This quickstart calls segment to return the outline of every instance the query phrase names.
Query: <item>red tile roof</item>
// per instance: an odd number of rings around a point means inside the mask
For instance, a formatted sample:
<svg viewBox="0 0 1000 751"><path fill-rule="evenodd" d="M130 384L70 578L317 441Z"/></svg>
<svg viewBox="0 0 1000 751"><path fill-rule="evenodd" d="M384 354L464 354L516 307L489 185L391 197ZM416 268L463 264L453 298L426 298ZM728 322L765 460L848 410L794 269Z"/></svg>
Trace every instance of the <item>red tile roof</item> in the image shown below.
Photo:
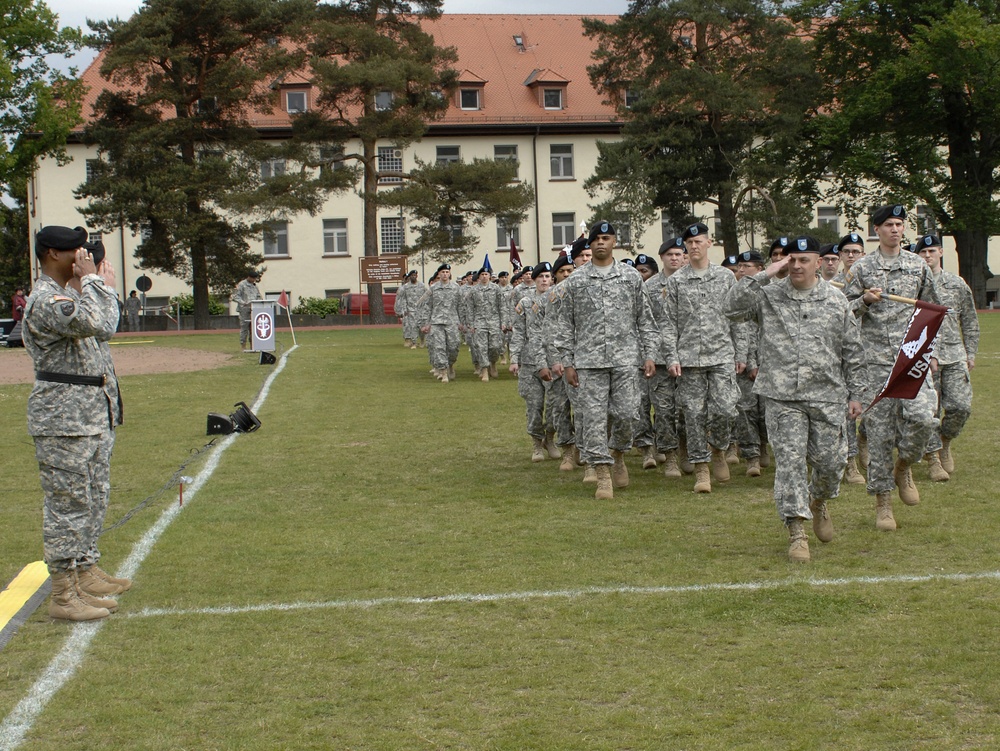
<svg viewBox="0 0 1000 751"><path fill-rule="evenodd" d="M603 103L601 95L592 88L587 72L595 42L583 34L582 15L563 15L445 14L435 21L422 22L439 46L455 48L458 54L457 68L462 83L482 86L482 110L462 110L455 101L444 117L436 122L446 126L477 125L508 125L574 123L612 123L618 120L613 107ZM101 91L108 88L119 89L100 77L101 53L81 75L89 90L84 100L83 113L85 120L93 117L93 105ZM537 88L540 83L567 87L563 110L547 110L540 105ZM289 115L277 105L274 111L259 114L253 121L260 127L281 128L290 125ZM309 85L307 72L288 75L279 85ZM613 21L616 16L595 16L600 20ZM516 45L515 36L521 37L522 45Z"/></svg>

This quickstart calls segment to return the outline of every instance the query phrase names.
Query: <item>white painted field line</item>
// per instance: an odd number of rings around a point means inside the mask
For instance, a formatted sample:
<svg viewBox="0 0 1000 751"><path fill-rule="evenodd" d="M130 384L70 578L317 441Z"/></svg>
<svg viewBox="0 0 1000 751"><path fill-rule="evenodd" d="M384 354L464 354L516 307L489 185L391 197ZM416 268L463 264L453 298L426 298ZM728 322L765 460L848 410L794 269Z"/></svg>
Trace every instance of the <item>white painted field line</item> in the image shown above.
<svg viewBox="0 0 1000 751"><path fill-rule="evenodd" d="M19 746L39 715L56 692L72 678L83 659L91 641L104 625L105 621L73 624L65 644L26 695L0 724L0 751L12 751ZM161 515L157 521L134 546L130 554L115 573L117 577L132 578L155 544L173 521L187 507L171 504ZM230 434L214 446L204 466L186 490L186 498L188 505L216 470L224 452L235 441L239 434ZM272 383L284 368L288 357L298 346L294 345L281 358L264 384L250 411L257 413L266 400Z"/></svg>
<svg viewBox="0 0 1000 751"><path fill-rule="evenodd" d="M201 615L228 615L326 609L364 609L388 606L427 605L465 603L483 603L548 599L570 599L588 596L615 595L651 595L684 594L723 591L760 591L804 584L815 587L943 582L960 582L980 580L1000 580L1000 570L989 572L942 574L869 576L829 579L793 578L770 581L697 584L692 585L591 587L562 590L542 590L502 593L473 593L420 597L388 597L368 599L354 599L313 602L269 603L241 606L221 606L189 609L147 608L125 614L124 618L141 618Z"/></svg>

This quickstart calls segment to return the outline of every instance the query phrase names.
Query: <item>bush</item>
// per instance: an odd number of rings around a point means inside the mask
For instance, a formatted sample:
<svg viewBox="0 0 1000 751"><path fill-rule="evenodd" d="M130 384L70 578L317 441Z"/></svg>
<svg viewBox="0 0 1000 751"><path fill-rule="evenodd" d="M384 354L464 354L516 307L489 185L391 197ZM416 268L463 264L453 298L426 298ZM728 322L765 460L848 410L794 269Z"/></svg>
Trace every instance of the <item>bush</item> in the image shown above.
<svg viewBox="0 0 1000 751"><path fill-rule="evenodd" d="M303 314L325 316L339 314L340 306L340 300L336 298L305 297L300 299L300 302L290 311L294 314Z"/></svg>
<svg viewBox="0 0 1000 751"><path fill-rule="evenodd" d="M194 311L194 304L193 295L189 294L182 294L170 298L169 303L172 312L177 309L177 305L180 304L180 311L181 315L193 315ZM228 314L228 310L226 306L221 303L217 297L210 295L209 302L209 315L224 315Z"/></svg>

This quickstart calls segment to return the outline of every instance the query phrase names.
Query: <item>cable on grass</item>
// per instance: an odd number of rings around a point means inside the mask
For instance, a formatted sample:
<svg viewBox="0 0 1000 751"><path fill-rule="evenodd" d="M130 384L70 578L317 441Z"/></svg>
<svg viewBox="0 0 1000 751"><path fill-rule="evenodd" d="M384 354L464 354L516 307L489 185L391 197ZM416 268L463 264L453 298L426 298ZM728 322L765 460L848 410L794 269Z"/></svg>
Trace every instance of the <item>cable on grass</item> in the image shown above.
<svg viewBox="0 0 1000 751"><path fill-rule="evenodd" d="M190 482L190 478L185 477L185 471L191 464L205 453L219 439L213 438L201 447L192 451L187 460L180 465L172 474L168 480L155 491L137 504L112 525L103 527L98 537L103 535L124 525L138 513L152 504L159 499L168 491L177 486L181 482ZM252 401L255 404L265 386L269 374L265 374ZM284 348L282 344L278 343L279 357L283 352Z"/></svg>

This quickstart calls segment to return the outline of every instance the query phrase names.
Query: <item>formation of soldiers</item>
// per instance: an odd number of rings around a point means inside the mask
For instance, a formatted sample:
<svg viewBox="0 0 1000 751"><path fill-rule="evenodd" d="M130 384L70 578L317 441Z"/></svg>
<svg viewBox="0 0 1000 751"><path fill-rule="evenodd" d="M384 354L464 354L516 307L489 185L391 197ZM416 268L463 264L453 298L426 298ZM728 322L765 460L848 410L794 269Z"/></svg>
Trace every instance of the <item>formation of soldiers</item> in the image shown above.
<svg viewBox="0 0 1000 751"><path fill-rule="evenodd" d="M398 305L426 337L433 374L444 383L453 380L461 337L469 345L477 375L484 381L497 377L496 364L507 359L526 405L526 430L532 441L531 462L559 459L562 472L584 467L583 482L595 485L595 498L610 499L630 482L624 456L633 448L641 452L643 469L661 468L666 479L694 475L693 491L706 494L730 479L731 468L745 460L747 477L760 477L775 455L774 495L779 516L788 530L790 560L809 561L807 522L820 542L829 542L835 534L828 504L838 497L841 482L864 484L875 499L877 529L896 530L892 496L911 506L920 502L911 467L923 459L932 481L947 482L956 465L952 444L971 414L971 375L978 347L979 327L971 291L961 278L941 269L942 240L929 234L904 247L905 207L889 204L872 213L878 245L866 254L865 239L853 232L825 247L809 236L776 238L766 258L752 249L713 265L707 256L712 243L707 226L699 222L660 246L658 255L615 261L616 229L608 222L599 223L552 262L493 279L486 268L454 282L448 264L441 265L427 289ZM891 371L913 307L883 297L883 293L937 303L950 308L935 345L932 372L915 400L883 399L862 416ZM412 328L403 330L408 347L416 341Z"/></svg>

